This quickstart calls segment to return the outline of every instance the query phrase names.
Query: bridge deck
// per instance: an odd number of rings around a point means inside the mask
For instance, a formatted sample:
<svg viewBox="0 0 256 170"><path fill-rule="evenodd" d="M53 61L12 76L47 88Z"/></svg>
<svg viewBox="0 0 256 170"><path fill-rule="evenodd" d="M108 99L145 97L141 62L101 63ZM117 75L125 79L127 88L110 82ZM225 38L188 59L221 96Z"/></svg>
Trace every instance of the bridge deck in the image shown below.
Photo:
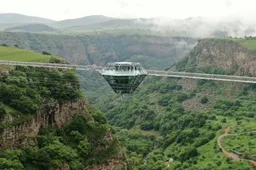
<svg viewBox="0 0 256 170"><path fill-rule="evenodd" d="M224 81L234 82L249 83L256 83L256 77L238 76L228 75L208 74L200 73L180 72L163 71L151 70L147 70L147 75L152 76L170 77L179 78L201 79L209 80ZM28 62L22 62L12 61L0 60L0 66L1 64L5 65L22 66L40 67L47 68L54 68L67 69L86 70L90 70L94 71L101 72L102 69L103 68L95 65L76 65L66 64L48 63Z"/></svg>

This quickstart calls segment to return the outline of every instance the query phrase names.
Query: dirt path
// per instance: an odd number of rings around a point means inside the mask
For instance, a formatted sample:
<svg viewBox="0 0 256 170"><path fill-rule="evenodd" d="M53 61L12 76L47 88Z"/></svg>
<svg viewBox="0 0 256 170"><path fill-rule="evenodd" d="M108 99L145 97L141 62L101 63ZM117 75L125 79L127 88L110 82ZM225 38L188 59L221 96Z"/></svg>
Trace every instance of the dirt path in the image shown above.
<svg viewBox="0 0 256 170"><path fill-rule="evenodd" d="M221 144L222 140L225 136L234 135L236 134L229 134L230 130L230 127L224 129L225 133L219 136L217 140L218 145L222 150L223 153L229 158L230 158L235 161L244 160L246 159L240 159L239 156L231 152L229 152L226 150L225 149L222 144L222 142ZM252 167L256 169L256 161L250 160L249 160ZM256 131L250 131L245 133L249 133L253 132L255 133Z"/></svg>
<svg viewBox="0 0 256 170"><path fill-rule="evenodd" d="M255 167L253 168L256 169L256 161L252 161L252 159L250 162L251 166Z"/></svg>
<svg viewBox="0 0 256 170"><path fill-rule="evenodd" d="M219 136L217 140L217 141L219 148L221 148L223 153L229 158L233 159L231 160L236 160L236 161L240 160L239 156L231 152L226 151L224 147L223 148L221 141L222 143L222 139L226 136L231 135L229 134L230 130L230 127L229 127L225 129L225 133Z"/></svg>

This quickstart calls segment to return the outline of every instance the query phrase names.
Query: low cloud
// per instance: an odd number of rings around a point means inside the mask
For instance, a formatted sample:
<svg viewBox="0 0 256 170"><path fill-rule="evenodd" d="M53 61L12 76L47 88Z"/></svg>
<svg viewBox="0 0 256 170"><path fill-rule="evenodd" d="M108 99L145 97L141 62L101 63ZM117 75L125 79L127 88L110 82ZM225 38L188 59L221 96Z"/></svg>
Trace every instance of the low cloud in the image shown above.
<svg viewBox="0 0 256 170"><path fill-rule="evenodd" d="M200 37L227 37L231 36L233 37L256 36L256 25L251 24L254 22L247 21L237 18L232 17L224 18L208 18L196 17L194 18L181 19L159 18L155 18L143 20L136 20L135 22L142 24L148 25L152 31L156 31L161 32L175 36L179 36Z"/></svg>

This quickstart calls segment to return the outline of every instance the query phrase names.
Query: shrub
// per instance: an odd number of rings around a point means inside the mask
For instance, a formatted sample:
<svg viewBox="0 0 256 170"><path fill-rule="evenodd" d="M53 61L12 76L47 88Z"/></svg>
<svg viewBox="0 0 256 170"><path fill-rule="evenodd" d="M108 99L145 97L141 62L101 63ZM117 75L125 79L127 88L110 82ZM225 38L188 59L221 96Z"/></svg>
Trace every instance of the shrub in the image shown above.
<svg viewBox="0 0 256 170"><path fill-rule="evenodd" d="M2 44L1 45L1 46L6 47L8 47L8 45L4 43Z"/></svg>
<svg viewBox="0 0 256 170"><path fill-rule="evenodd" d="M203 96L200 100L201 105L202 104L204 104L208 103L208 99L207 96Z"/></svg>
<svg viewBox="0 0 256 170"><path fill-rule="evenodd" d="M43 51L42 54L47 55L51 55L51 53L46 51Z"/></svg>
<svg viewBox="0 0 256 170"><path fill-rule="evenodd" d="M4 106L2 102L0 102L0 119L3 118L6 113Z"/></svg>
<svg viewBox="0 0 256 170"><path fill-rule="evenodd" d="M141 129L144 130L150 130L154 128L153 123L154 122L146 122L141 124Z"/></svg>

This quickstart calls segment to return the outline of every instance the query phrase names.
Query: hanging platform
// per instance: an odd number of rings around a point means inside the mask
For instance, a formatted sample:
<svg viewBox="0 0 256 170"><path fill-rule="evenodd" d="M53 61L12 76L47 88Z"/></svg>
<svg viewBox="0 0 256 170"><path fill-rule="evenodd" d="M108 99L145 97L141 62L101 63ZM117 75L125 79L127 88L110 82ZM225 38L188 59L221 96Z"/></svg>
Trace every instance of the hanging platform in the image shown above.
<svg viewBox="0 0 256 170"><path fill-rule="evenodd" d="M128 62L117 62L113 63L108 63L100 72L101 74L106 80L115 92L118 93L124 94L125 93L133 93L147 75L148 74L146 70L144 69L140 63Z"/></svg>

